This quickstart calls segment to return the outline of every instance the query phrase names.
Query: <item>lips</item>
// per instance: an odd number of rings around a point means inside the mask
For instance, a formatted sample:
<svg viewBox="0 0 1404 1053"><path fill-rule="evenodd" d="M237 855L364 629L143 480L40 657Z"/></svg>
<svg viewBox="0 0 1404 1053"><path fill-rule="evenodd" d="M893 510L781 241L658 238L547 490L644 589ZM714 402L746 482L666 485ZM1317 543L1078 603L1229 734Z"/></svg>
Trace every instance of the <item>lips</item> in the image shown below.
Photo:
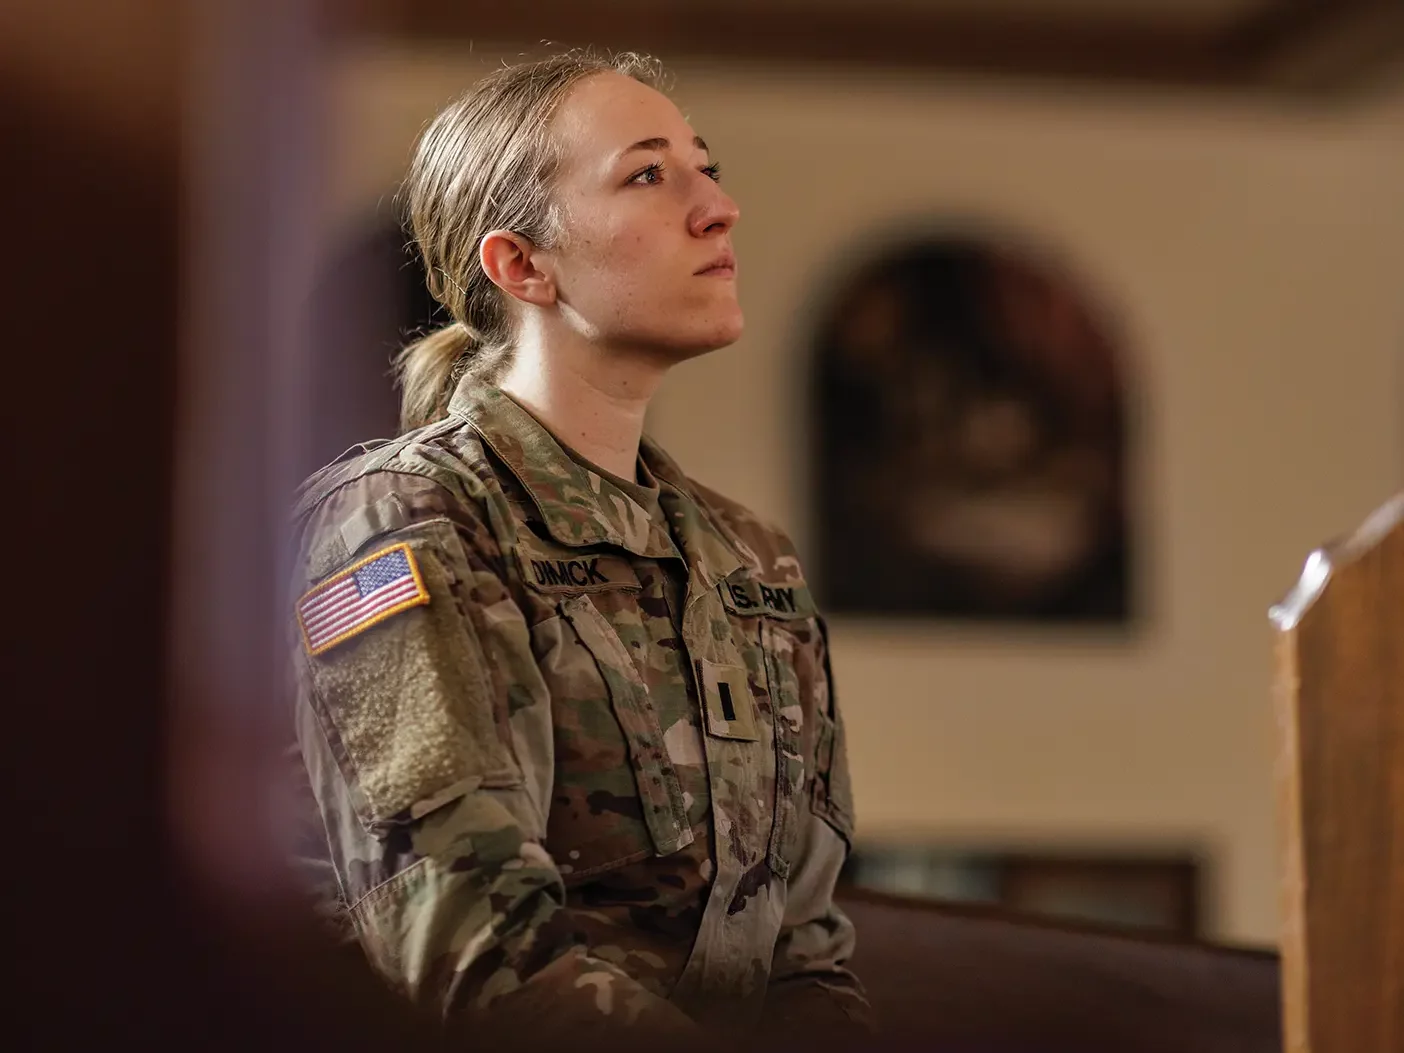
<svg viewBox="0 0 1404 1053"><path fill-rule="evenodd" d="M734 254L729 251L720 255L695 273L699 276L706 276L727 277L734 276L736 269L736 262Z"/></svg>

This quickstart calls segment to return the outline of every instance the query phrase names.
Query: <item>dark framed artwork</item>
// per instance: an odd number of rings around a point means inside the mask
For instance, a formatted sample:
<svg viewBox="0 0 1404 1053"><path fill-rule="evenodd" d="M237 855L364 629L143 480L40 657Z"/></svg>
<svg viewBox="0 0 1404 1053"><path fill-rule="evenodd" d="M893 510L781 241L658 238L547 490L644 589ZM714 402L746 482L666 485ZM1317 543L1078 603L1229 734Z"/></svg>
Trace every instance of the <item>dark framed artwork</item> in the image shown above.
<svg viewBox="0 0 1404 1053"><path fill-rule="evenodd" d="M1117 327L1062 266L1040 254L987 237L942 235L895 244L840 282L822 310L816 336L812 416L817 584L827 608L836 613L937 616L954 620L1127 624L1133 620L1132 545L1127 514L1128 403Z"/></svg>

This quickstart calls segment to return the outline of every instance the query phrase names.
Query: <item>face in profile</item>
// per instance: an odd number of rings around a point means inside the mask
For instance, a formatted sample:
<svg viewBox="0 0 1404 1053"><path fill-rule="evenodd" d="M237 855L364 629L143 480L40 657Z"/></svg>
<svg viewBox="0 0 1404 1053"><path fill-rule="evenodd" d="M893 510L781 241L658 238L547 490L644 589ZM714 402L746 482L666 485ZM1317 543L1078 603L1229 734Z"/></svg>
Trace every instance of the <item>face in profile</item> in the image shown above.
<svg viewBox="0 0 1404 1053"><path fill-rule="evenodd" d="M671 101L655 90L624 75L605 73L581 81L558 110L553 127L563 155L554 193L563 218L561 239L550 255L562 317L589 339L617 349L632 349L678 361L733 343L742 333L731 232L738 218L738 207L718 184L719 171L704 144Z"/></svg>

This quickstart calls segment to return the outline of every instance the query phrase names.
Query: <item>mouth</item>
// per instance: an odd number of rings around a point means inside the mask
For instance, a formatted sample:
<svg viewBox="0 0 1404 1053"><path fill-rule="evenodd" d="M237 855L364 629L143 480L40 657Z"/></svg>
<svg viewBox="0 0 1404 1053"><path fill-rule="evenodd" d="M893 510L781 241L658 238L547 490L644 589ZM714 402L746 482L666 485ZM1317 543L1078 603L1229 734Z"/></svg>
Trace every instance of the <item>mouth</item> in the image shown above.
<svg viewBox="0 0 1404 1053"><path fill-rule="evenodd" d="M698 276L731 278L735 276L736 270L736 260L734 254L729 251L719 256L694 274Z"/></svg>

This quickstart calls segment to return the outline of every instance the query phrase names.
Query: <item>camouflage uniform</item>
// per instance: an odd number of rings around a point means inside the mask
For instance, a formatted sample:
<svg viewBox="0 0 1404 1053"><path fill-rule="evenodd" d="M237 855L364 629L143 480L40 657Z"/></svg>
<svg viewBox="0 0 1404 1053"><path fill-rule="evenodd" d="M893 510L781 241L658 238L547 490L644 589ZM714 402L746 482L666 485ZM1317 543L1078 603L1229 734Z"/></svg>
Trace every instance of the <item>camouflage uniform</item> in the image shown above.
<svg viewBox="0 0 1404 1053"><path fill-rule="evenodd" d="M842 725L831 694L825 633L789 541L740 507L690 480L647 438L639 456L646 485L615 480L575 459L528 413L501 392L474 382L461 385L443 422L356 451L304 483L296 515L300 547L297 737L329 848L339 906L377 970L410 996L450 1020L491 1010L607 1028L617 1024L752 1027L800 1020L835 1029L866 1027L868 1007L861 985L843 965L853 950L853 928L831 898L854 829ZM396 548L408 552L420 589L410 603L332 642L307 636L307 611L357 567Z"/></svg>

